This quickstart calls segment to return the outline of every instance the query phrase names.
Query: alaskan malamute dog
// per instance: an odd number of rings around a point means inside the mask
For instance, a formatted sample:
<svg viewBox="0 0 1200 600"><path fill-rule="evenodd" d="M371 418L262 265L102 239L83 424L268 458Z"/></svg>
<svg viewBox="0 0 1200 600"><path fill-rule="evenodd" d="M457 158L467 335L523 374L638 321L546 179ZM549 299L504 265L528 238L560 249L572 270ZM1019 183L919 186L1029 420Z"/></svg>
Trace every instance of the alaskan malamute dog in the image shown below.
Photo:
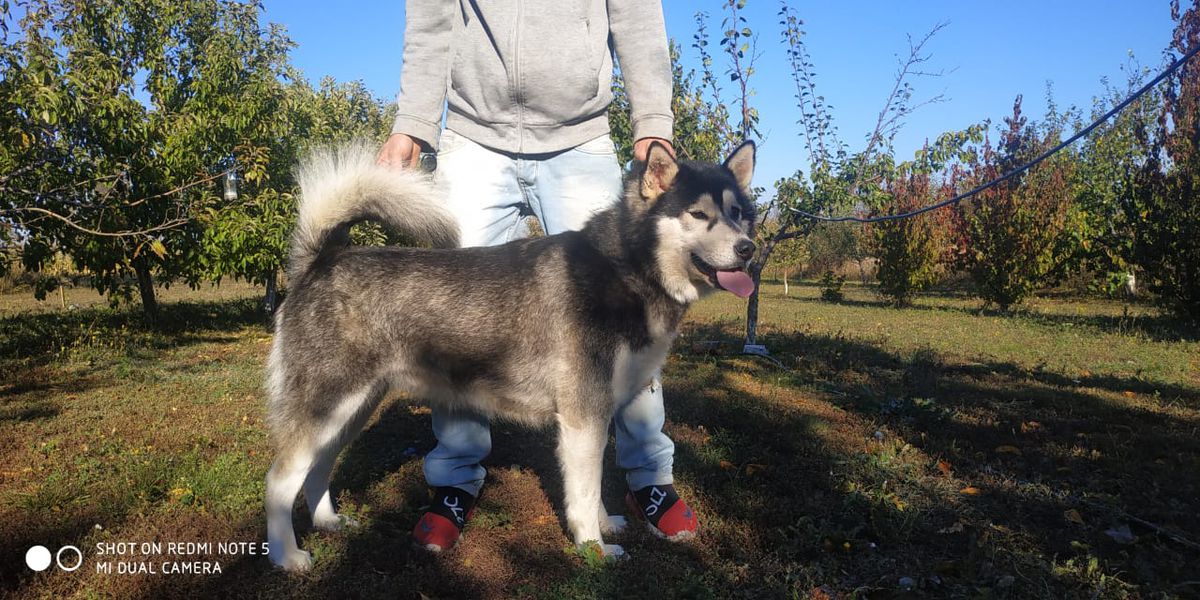
<svg viewBox="0 0 1200 600"><path fill-rule="evenodd" d="M619 529L625 519L610 516L601 504L601 469L609 422L619 404L631 399L660 371L687 306L712 289L725 289L746 298L754 289L745 269L754 252L755 207L748 198L756 147L747 141L720 164L676 160L657 143L628 179L624 201L592 217L583 230L489 247L457 249L458 228L424 175L375 166L372 148L361 146L316 155L300 167L301 200L289 263L290 292L278 312L269 366L269 425L277 455L266 479L269 558L290 571L310 567L310 554L299 549L292 526L292 504L302 487L316 528L338 528L344 521L334 511L328 487L331 469L341 449L357 435L381 398L392 389L450 408L533 425L556 423L559 434L557 454L562 467L567 525L575 543L598 542L606 554L621 554L620 546L603 544L601 535ZM347 246L348 230L353 221L375 219L433 245L435 249Z"/></svg>

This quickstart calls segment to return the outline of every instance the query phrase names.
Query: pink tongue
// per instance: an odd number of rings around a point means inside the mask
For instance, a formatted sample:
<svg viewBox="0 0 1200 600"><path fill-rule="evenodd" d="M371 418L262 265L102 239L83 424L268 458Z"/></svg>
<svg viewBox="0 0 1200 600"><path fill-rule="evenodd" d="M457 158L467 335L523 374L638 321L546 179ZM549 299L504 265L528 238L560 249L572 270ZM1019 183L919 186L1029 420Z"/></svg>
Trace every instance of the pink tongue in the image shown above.
<svg viewBox="0 0 1200 600"><path fill-rule="evenodd" d="M754 283L750 276L743 271L734 271L718 270L716 273L717 280L720 286L724 289L731 292L740 297L745 298L749 297L754 291Z"/></svg>

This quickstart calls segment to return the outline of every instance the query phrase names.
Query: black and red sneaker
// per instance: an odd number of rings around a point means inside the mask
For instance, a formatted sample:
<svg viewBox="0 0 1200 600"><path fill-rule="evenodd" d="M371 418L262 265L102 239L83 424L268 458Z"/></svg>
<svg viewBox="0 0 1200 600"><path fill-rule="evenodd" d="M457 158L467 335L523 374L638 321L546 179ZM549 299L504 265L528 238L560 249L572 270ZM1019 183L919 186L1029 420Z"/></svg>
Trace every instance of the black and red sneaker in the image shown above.
<svg viewBox="0 0 1200 600"><path fill-rule="evenodd" d="M412 534L415 543L426 550L436 553L453 548L461 535L462 529L472 516L475 506L476 498L469 493L456 487L438 487L434 489L432 504L415 526Z"/></svg>
<svg viewBox="0 0 1200 600"><path fill-rule="evenodd" d="M652 532L671 541L682 541L693 538L697 533L698 522L693 510L680 498L671 484L650 486L632 491L626 497L626 501L634 515L646 521Z"/></svg>

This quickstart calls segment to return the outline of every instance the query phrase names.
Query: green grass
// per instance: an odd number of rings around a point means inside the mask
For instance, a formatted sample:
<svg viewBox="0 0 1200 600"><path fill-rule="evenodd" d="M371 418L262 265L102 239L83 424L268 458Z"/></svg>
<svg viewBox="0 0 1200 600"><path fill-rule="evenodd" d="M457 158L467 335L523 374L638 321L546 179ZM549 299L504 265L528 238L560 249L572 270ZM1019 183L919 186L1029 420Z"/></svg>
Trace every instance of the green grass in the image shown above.
<svg viewBox="0 0 1200 600"><path fill-rule="evenodd" d="M96 542L261 542L263 478L271 457L263 423L262 365L271 339L249 287L235 287L167 297L159 327L148 326L137 313L94 304L66 312L16 296L0 297L0 538L4 539L0 594L16 597L377 597L903 597L1193 597L1200 593L1200 522L1200 335L1145 306L1067 298L1039 298L1010 316L979 311L976 301L953 294L928 294L903 311L885 307L869 288L847 284L845 303L825 303L813 283L800 283L788 298L772 283L763 288L760 337L783 366L738 355L745 304L724 293L695 306L663 374L678 487L701 516L702 536L692 544L670 545L637 528L618 537L633 559L610 565L573 549L562 531L560 482L550 434L498 423L487 486L475 519L456 552L434 559L411 549L407 536L427 500L418 454L433 448L427 410L389 399L342 458L333 480L342 508L362 525L340 533L312 533L301 505L296 512L302 544L317 558L313 573L288 577L255 555L190 557L221 562L221 576L105 575L94 572ZM33 544L78 546L89 552L83 570L34 574L23 566L23 552ZM610 452L604 497L611 511L621 507L622 488ZM723 354L693 353L694 341L722 341ZM1127 525L1135 540L1118 540L1104 532Z"/></svg>

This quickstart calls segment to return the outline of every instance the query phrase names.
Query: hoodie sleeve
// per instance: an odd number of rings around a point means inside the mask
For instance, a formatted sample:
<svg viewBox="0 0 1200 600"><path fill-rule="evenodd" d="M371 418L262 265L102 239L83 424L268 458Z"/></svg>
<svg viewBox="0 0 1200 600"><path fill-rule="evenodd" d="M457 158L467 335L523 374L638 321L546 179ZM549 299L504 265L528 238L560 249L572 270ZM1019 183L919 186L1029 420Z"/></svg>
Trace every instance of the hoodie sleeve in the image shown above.
<svg viewBox="0 0 1200 600"><path fill-rule="evenodd" d="M452 28L456 3L448 0L407 0L406 5L403 62L401 72L400 92L397 97L397 113L391 133L403 133L427 143L436 149L447 92L451 57Z"/></svg>
<svg viewBox="0 0 1200 600"><path fill-rule="evenodd" d="M631 122L634 141L648 137L672 139L673 125L672 103L673 81L661 0L608 0L609 27L612 43L631 104Z"/></svg>

